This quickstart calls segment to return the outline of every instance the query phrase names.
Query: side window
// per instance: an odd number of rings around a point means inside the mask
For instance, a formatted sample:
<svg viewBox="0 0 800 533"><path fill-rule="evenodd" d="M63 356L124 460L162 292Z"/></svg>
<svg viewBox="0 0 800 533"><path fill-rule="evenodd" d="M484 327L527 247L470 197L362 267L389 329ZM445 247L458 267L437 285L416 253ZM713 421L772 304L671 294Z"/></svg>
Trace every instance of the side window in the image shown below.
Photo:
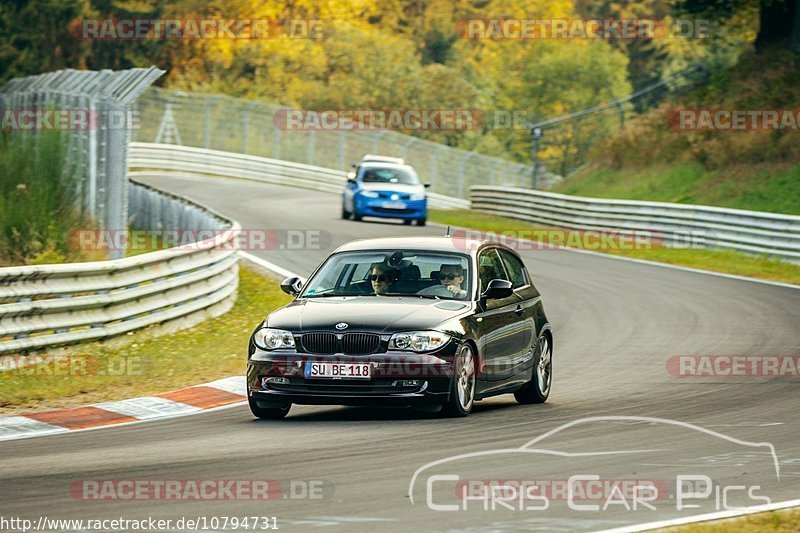
<svg viewBox="0 0 800 533"><path fill-rule="evenodd" d="M362 263L356 265L352 277L352 282L364 281L369 273L371 265L371 263Z"/></svg>
<svg viewBox="0 0 800 533"><path fill-rule="evenodd" d="M529 282L524 266L518 258L512 254L504 250L500 250L499 253L502 259L514 288L518 288L527 285Z"/></svg>
<svg viewBox="0 0 800 533"><path fill-rule="evenodd" d="M488 284L492 279L508 279L505 272L500 259L495 249L490 249L480 253L478 261L480 281L481 283L480 292L485 291Z"/></svg>

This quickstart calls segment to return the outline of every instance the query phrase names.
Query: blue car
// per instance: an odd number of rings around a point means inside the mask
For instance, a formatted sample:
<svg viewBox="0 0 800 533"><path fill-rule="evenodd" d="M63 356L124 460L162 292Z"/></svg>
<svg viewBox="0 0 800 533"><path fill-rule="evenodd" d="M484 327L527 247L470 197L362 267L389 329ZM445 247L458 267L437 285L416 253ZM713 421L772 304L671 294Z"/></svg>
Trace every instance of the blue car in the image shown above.
<svg viewBox="0 0 800 533"><path fill-rule="evenodd" d="M360 221L364 216L372 217L401 219L406 224L410 224L414 221L420 226L424 226L427 218L427 197L425 189L429 185L421 183L413 167L406 165L402 159L382 156L366 155L358 165L353 165L356 171L348 173L348 179L342 195L342 218Z"/></svg>

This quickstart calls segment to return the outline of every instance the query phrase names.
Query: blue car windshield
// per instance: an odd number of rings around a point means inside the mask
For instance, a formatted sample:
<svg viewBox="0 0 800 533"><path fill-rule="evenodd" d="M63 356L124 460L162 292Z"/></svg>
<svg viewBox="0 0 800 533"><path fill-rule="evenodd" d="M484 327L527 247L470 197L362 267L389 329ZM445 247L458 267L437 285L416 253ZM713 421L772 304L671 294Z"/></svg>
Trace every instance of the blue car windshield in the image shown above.
<svg viewBox="0 0 800 533"><path fill-rule="evenodd" d="M419 179L414 173L402 168L366 168L361 179L365 183L409 184L410 185L415 185L419 184Z"/></svg>
<svg viewBox="0 0 800 533"><path fill-rule="evenodd" d="M408 250L367 252L346 252L332 255L306 284L300 297L315 298L338 296L407 296L421 298L468 300L470 295L471 280L468 256L459 254Z"/></svg>

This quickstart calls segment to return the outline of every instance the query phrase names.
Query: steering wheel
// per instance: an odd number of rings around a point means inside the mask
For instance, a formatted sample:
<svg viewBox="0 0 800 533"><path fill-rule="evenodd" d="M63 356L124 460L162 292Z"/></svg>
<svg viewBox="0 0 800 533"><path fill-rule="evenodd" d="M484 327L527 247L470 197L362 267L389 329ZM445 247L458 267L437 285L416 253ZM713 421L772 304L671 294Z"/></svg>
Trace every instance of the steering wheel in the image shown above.
<svg viewBox="0 0 800 533"><path fill-rule="evenodd" d="M433 285L420 290L415 293L419 295L436 296L453 298L454 294L444 285L439 284L437 285Z"/></svg>

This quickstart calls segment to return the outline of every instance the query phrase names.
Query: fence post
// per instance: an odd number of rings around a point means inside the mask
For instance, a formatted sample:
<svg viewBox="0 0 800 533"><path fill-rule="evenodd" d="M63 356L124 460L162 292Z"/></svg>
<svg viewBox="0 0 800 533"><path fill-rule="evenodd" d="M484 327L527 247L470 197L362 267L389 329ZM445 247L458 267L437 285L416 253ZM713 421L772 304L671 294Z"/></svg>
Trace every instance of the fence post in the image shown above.
<svg viewBox="0 0 800 533"><path fill-rule="evenodd" d="M410 136L407 142L402 146L403 154L403 158L407 163L407 155L409 146L415 143L416 142L416 138Z"/></svg>
<svg viewBox="0 0 800 533"><path fill-rule="evenodd" d="M204 148L209 149L211 140L210 139L211 133L210 129L211 115L211 108L214 102L213 98L205 100L204 115Z"/></svg>
<svg viewBox="0 0 800 533"><path fill-rule="evenodd" d="M460 167L460 176L458 177L457 194L458 198L464 198L463 187L466 174L466 164L469 159L476 153L474 152L468 152L466 156L462 159Z"/></svg>
<svg viewBox="0 0 800 533"><path fill-rule="evenodd" d="M253 103L245 106L243 111L242 122L242 133L243 137L242 146L242 154L248 154L249 150L249 136L250 114L253 108L258 104Z"/></svg>
<svg viewBox="0 0 800 533"><path fill-rule="evenodd" d="M339 169L346 169L346 150L347 136L346 131L340 129L339 142Z"/></svg>
<svg viewBox="0 0 800 533"><path fill-rule="evenodd" d="M372 138L372 146L371 153L376 154L377 154L378 151L377 144L380 140L386 133L385 131L380 131L375 134Z"/></svg>
<svg viewBox="0 0 800 533"><path fill-rule="evenodd" d="M312 165L314 164L315 144L315 129L309 129L307 136L308 140L307 145L307 151L306 160L307 164Z"/></svg>
<svg viewBox="0 0 800 533"><path fill-rule="evenodd" d="M282 131L275 122L273 114L273 121L272 119L273 127L273 142L272 159L281 159L281 153Z"/></svg>

